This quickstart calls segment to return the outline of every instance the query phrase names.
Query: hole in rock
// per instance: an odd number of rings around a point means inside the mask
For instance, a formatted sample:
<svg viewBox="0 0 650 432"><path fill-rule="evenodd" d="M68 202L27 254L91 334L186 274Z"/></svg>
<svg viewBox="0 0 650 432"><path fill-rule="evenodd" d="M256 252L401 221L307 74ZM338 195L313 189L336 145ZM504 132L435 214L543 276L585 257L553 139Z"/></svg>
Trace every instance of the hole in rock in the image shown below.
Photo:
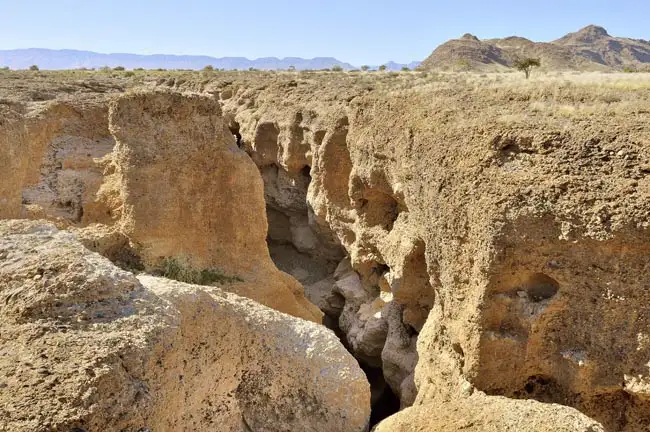
<svg viewBox="0 0 650 432"><path fill-rule="evenodd" d="M426 245L422 240L418 240L404 262L403 277L401 282L398 287L394 291L395 299L405 306L403 317L403 322L413 327L417 332L421 331L435 300L435 292L431 282L425 254L426 250Z"/></svg>
<svg viewBox="0 0 650 432"><path fill-rule="evenodd" d="M278 152L278 146L279 128L273 123L262 123L257 126L255 137L255 145L257 153L260 158L260 162L264 165L277 162Z"/></svg>
<svg viewBox="0 0 650 432"><path fill-rule="evenodd" d="M529 297L532 301L537 302L549 299L556 295L559 290L559 283L552 278L542 273L535 273L526 280L523 286Z"/></svg>
<svg viewBox="0 0 650 432"><path fill-rule="evenodd" d="M301 173L304 178L309 182L311 181L311 168L309 165L305 165L301 170Z"/></svg>
<svg viewBox="0 0 650 432"><path fill-rule="evenodd" d="M452 348L460 357L460 364L461 368L464 367L465 360L464 362L465 356L464 351L459 343L454 343L453 345L452 343Z"/></svg>
<svg viewBox="0 0 650 432"><path fill-rule="evenodd" d="M375 189L369 189L364 192L363 198L358 199L358 210L363 220L370 226L380 226L388 231L391 231L399 214L399 203L390 195Z"/></svg>
<svg viewBox="0 0 650 432"><path fill-rule="evenodd" d="M373 271L380 277L389 272L390 272L390 268L388 265L384 264L377 264L377 266L373 268Z"/></svg>

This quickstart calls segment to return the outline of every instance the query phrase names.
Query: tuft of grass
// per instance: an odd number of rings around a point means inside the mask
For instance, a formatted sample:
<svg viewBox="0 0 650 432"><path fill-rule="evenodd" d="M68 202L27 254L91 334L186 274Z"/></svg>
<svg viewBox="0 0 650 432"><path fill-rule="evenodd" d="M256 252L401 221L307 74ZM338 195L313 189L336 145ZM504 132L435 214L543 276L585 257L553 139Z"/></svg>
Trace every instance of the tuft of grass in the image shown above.
<svg viewBox="0 0 650 432"><path fill-rule="evenodd" d="M243 282L244 280L238 276L229 276L219 269L212 268L210 269L195 269L187 263L187 260L180 257L169 257L164 260L160 269L160 274L164 277L182 282L198 285L212 285L215 283L226 283Z"/></svg>

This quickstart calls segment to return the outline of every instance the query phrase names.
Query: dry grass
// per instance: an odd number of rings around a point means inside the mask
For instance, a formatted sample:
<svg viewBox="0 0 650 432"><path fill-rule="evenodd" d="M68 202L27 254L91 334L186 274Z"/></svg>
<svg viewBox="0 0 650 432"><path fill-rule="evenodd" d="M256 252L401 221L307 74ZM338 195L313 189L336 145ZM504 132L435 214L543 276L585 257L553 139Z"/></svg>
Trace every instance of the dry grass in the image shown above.
<svg viewBox="0 0 650 432"><path fill-rule="evenodd" d="M650 73L556 72L535 71L528 81L523 74L514 71L498 73L448 72L334 72L312 71L281 72L269 71L157 71L145 70L135 71L69 70L65 71L0 71L0 100L20 103L44 101L68 95L122 92L131 88L152 87L167 87L187 91L203 91L228 87L236 91L240 89L258 89L268 86L290 87L293 96L318 101L336 101L345 104L358 97L370 94L382 94L408 96L414 93L434 98L439 94L457 93L464 101L475 99L488 106L503 107L505 111L499 121L524 121L530 116L555 116L565 118L598 115L627 115L650 110ZM288 99L274 103L291 103ZM505 109L516 105L517 110Z"/></svg>

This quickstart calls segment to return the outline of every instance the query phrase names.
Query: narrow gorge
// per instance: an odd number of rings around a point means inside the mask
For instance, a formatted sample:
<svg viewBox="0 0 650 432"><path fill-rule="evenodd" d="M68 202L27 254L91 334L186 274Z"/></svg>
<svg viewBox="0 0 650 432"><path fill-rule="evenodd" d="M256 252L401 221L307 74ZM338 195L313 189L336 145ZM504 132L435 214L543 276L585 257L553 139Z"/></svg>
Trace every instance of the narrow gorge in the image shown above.
<svg viewBox="0 0 650 432"><path fill-rule="evenodd" d="M650 427L650 354L649 281L650 98L620 86L602 89L579 82L487 83L423 74L365 76L298 73L221 73L205 78L154 77L137 83L117 79L93 83L46 81L38 83L39 98L6 90L0 108L0 294L0 389L0 431L159 431L163 430L312 431L410 431L415 430L632 432ZM567 116L550 113L555 103L604 107Z"/></svg>

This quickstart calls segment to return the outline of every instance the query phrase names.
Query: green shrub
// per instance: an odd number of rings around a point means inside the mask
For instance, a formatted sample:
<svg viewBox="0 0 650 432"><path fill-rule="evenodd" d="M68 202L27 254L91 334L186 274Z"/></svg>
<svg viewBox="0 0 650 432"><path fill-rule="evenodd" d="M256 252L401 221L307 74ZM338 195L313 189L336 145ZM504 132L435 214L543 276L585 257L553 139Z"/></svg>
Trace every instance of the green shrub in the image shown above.
<svg viewBox="0 0 650 432"><path fill-rule="evenodd" d="M334 65L331 69L331 71L336 72L342 72L343 70L342 66L338 65Z"/></svg>
<svg viewBox="0 0 650 432"><path fill-rule="evenodd" d="M386 65L380 65L378 69L383 72L384 71L386 71L387 67Z"/></svg>
<svg viewBox="0 0 650 432"><path fill-rule="evenodd" d="M126 71L124 74L125 77L133 77L135 76L135 72L133 71Z"/></svg>
<svg viewBox="0 0 650 432"><path fill-rule="evenodd" d="M412 70L408 67L405 66L401 68L401 71L404 72L409 72Z"/></svg>
<svg viewBox="0 0 650 432"><path fill-rule="evenodd" d="M211 65L206 65L202 70L205 72L210 72L214 71L214 67Z"/></svg>
<svg viewBox="0 0 650 432"><path fill-rule="evenodd" d="M363 70L364 72L369 70L371 68L367 65L362 65L361 68L362 72Z"/></svg>
<svg viewBox="0 0 650 432"><path fill-rule="evenodd" d="M125 67L121 66L118 66L113 68L114 71L125 71Z"/></svg>
<svg viewBox="0 0 650 432"><path fill-rule="evenodd" d="M532 68L541 66L541 62L540 59L532 58L526 58L520 59L515 61L513 65L517 69L524 72L527 80L529 78Z"/></svg>
<svg viewBox="0 0 650 432"><path fill-rule="evenodd" d="M29 68L30 71L38 71L40 70L38 66L36 65L31 65Z"/></svg>
<svg viewBox="0 0 650 432"><path fill-rule="evenodd" d="M200 270L194 268L188 264L186 259L179 257L171 257L164 260L160 269L159 273L164 277L182 282L199 285L211 285L217 282L224 283L243 282L243 279L237 276L228 276L219 269L204 269Z"/></svg>

